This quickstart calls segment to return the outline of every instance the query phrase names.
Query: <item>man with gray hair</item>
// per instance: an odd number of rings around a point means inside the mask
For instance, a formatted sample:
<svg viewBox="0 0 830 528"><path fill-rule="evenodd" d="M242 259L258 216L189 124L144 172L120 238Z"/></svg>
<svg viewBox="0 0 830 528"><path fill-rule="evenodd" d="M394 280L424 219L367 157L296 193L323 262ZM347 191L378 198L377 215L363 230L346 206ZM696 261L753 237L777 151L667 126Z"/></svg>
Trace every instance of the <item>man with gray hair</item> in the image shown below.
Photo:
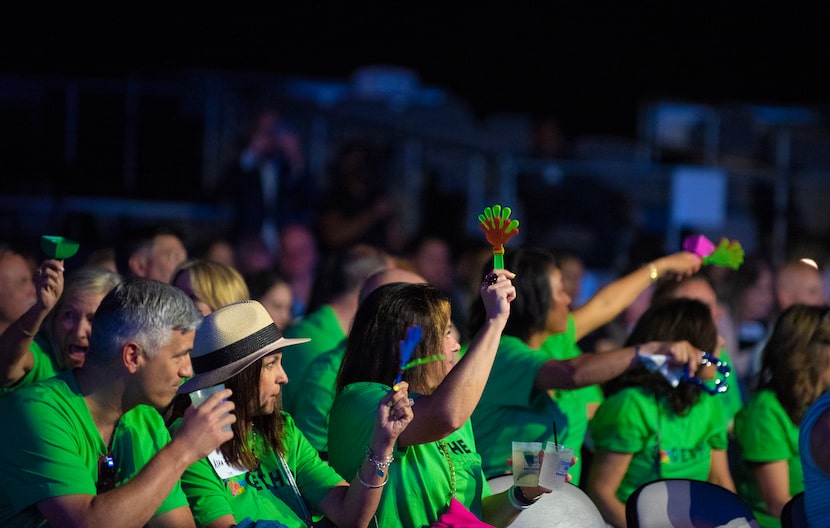
<svg viewBox="0 0 830 528"><path fill-rule="evenodd" d="M192 376L190 353L202 316L191 300L177 288L155 280L132 278L115 287L105 296L96 312L85 365L20 389L0 402L0 425L5 425L5 444L0 453L0 525L9 526L87 526L187 527L196 525L178 480L185 469L233 436L221 428L235 421L229 390L219 392L200 406L188 408L181 428L172 441L158 411L170 404L183 379Z"/></svg>

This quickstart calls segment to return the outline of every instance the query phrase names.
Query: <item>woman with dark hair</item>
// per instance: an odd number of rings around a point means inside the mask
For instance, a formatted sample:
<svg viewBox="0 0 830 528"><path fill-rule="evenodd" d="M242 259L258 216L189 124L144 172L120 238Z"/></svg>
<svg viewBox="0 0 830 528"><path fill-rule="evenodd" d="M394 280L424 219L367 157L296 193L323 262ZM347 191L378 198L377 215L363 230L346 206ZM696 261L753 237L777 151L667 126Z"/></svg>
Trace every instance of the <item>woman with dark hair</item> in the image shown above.
<svg viewBox="0 0 830 528"><path fill-rule="evenodd" d="M490 478L510 472L507 461L511 454L512 441L553 441L555 422L560 442L580 453L588 423L602 396L597 386L637 364L634 346L597 354L583 354L576 343L588 333L611 320L661 275L689 275L700 267L700 257L684 252L662 257L606 286L573 312L569 310L571 299L564 289L561 272L553 255L544 249L522 248L505 254L505 265L517 274L516 287L518 291L500 343L493 370L497 375L491 376L472 418L477 445L482 455L484 472ZM693 372L699 361L699 353L687 344L655 342L640 347L642 354L662 353L671 356L673 361L683 364L689 363ZM478 302L471 311L471 328L476 328L482 323L483 305ZM575 483L579 481L581 463L570 469ZM584 388L577 392L570 389Z"/></svg>
<svg viewBox="0 0 830 528"><path fill-rule="evenodd" d="M590 430L597 451L588 475L587 490L608 523L616 527L625 527L625 504L629 495L641 484L663 478L683 478L709 481L735 492L727 460L727 419L722 405L711 396L702 392L700 385L682 376L673 382L661 373L642 364L606 384L606 399L600 406L590 424ZM653 305L639 319L626 343L638 350L651 340L682 340L702 351L714 351L718 341L718 334L709 308L700 301L684 298L675 298Z"/></svg>
<svg viewBox="0 0 830 528"><path fill-rule="evenodd" d="M234 402L235 421L230 425L234 436L213 453L185 470L181 482L198 525L213 528L230 528L246 521L276 521L279 526L306 527L323 516L338 526L369 526L388 476L387 470L395 440L412 419L406 384L401 382L395 389L376 393L368 411L369 431L361 446L365 455L351 475L351 485L320 459L316 451L297 428L292 418L281 410L281 389L289 380L281 365L283 349L308 340L284 338L264 307L256 301L244 301L225 306L206 316L194 339L192 358L194 376L179 388L180 396L225 384L223 395ZM173 430L182 422L175 422Z"/></svg>
<svg viewBox="0 0 830 528"><path fill-rule="evenodd" d="M681 297L699 300L708 306L720 335L717 349L712 354L731 369L733 364L730 352L736 350L727 346L733 339L727 339L726 334L733 334L729 317L719 300L710 280L704 275L699 273L678 281L661 281L656 285L652 298L652 303L657 303L668 299ZM743 405L743 398L735 376L730 376L726 392L720 394L718 398L723 404L730 421L730 437L732 429L732 421L735 415ZM707 378L715 376L714 366L706 368L710 372L701 372L698 377Z"/></svg>
<svg viewBox="0 0 830 528"><path fill-rule="evenodd" d="M486 309L486 321L474 338L463 358L452 366L453 358L461 347L451 334L450 303L445 294L431 285L394 283L379 287L364 299L354 320L337 383L338 393L330 413L329 436L329 461L341 475L351 475L367 456L361 446L371 426L366 411L378 395L397 385L399 378L408 383L413 399L414 420L398 439L393 462L389 468L389 481L377 511L379 526L431 527L444 515L474 515L485 522L499 527L508 525L521 510L531 505L545 489L537 487L513 488L492 496L482 473L480 457L477 453L469 419L491 370L499 339L515 297L515 289L510 281L515 275L505 270L495 270L486 277L480 289ZM409 347L415 327L420 328L420 337L408 361L401 358Z"/></svg>
<svg viewBox="0 0 830 528"><path fill-rule="evenodd" d="M251 298L260 302L268 311L278 328L285 330L292 324L292 315L291 311L293 300L291 286L287 279L274 270L267 269L256 271L243 276L250 292Z"/></svg>
<svg viewBox="0 0 830 528"><path fill-rule="evenodd" d="M770 338L763 350L761 371L755 390L744 408L740 410L735 419L735 434L740 447L741 469L737 474L739 493L753 508L756 517L763 527L780 527L781 509L791 497L805 489L799 450L799 427L807 410L830 386L830 308L796 304L784 311L777 320Z"/></svg>

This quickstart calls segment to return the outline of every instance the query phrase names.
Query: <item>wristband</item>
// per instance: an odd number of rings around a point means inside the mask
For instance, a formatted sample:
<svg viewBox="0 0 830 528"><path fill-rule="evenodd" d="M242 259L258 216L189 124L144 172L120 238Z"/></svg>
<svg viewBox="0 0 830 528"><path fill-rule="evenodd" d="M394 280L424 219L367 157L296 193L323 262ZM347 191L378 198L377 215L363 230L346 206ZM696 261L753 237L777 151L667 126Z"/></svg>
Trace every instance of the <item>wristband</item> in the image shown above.
<svg viewBox="0 0 830 528"><path fill-rule="evenodd" d="M525 496L520 487L513 485L508 492L508 499L510 503L515 509L524 510L535 504L538 498L530 499Z"/></svg>

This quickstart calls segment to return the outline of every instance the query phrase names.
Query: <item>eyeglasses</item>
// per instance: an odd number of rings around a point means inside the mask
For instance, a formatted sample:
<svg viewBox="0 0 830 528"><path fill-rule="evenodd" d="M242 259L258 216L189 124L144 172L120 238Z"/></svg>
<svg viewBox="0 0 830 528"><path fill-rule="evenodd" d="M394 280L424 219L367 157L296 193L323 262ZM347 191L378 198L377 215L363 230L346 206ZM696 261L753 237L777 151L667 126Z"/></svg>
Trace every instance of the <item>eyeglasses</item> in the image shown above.
<svg viewBox="0 0 830 528"><path fill-rule="evenodd" d="M111 452L99 457L98 470L98 479L96 485L98 494L100 494L115 488L117 468Z"/></svg>

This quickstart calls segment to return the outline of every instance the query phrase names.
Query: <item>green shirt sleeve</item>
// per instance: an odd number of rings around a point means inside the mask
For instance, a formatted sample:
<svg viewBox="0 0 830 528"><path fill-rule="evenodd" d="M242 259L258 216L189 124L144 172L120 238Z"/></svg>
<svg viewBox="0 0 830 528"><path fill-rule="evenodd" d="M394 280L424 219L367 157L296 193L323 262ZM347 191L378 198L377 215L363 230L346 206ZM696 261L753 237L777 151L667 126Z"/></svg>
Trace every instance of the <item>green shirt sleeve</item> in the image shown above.
<svg viewBox="0 0 830 528"><path fill-rule="evenodd" d="M32 355L33 359L33 368L14 384L7 387L0 387L0 398L9 393L40 380L51 378L57 375L58 371L56 364L52 356L49 352L49 345L39 333L29 346L29 351Z"/></svg>
<svg viewBox="0 0 830 528"><path fill-rule="evenodd" d="M160 450L170 442L171 438L162 417L156 409L142 404L128 411L121 419L114 434L113 443L113 455L121 477L120 485L134 477L153 457ZM156 512L156 516L181 507L189 506L179 481L178 481Z"/></svg>
<svg viewBox="0 0 830 528"><path fill-rule="evenodd" d="M798 453L798 428L790 419L772 391L766 390L756 394L738 414L735 421L735 434L741 446L742 455L745 460L753 462L767 462L790 459L793 455Z"/></svg>
<svg viewBox="0 0 830 528"><path fill-rule="evenodd" d="M321 453L328 451L328 434L329 414L334 400L336 380L341 361L345 350L345 341L339 347L322 355L313 361L307 369L304 379L298 381L300 386L296 392L299 396L295 401L293 417L297 426L312 445Z"/></svg>

